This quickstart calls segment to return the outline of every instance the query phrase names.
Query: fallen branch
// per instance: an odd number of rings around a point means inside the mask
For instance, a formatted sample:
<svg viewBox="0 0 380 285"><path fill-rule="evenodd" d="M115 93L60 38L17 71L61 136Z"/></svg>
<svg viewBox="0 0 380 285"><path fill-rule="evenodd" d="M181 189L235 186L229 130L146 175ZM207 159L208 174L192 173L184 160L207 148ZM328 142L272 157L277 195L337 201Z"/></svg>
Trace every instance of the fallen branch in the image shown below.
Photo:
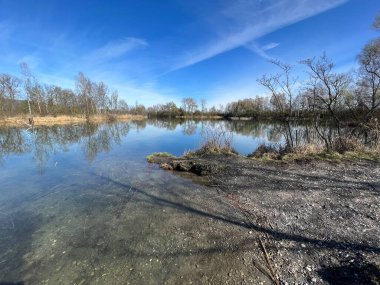
<svg viewBox="0 0 380 285"><path fill-rule="evenodd" d="M260 245L264 254L264 256L266 260L267 264L271 274L271 278L275 285L280 285L280 283L278 279L273 266L272 267L272 262L269 255L267 251L264 243L260 237L259 238Z"/></svg>

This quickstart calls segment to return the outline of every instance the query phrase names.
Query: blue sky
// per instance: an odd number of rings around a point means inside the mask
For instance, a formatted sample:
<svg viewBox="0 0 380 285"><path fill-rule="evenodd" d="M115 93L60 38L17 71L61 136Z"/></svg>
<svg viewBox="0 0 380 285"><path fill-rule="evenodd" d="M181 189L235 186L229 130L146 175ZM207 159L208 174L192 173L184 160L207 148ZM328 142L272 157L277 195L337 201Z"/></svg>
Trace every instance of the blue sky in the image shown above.
<svg viewBox="0 0 380 285"><path fill-rule="evenodd" d="M20 76L19 67L20 62L27 62L33 72L41 82L74 88L76 76L80 70L95 81L103 81L116 90L130 105L136 101L148 105L173 101L177 103L184 97L205 98L209 105L217 105L241 98L247 98L266 94L256 81L263 74L277 71L267 59L274 58L296 65L299 60L319 55L324 52L336 62L338 71L347 71L356 67L356 57L365 43L379 34L370 28L374 18L380 10L380 0L210 0L168 0L164 1L152 0L137 1L87 0L76 1L68 0L0 0L0 71ZM302 80L304 67L297 65L296 70Z"/></svg>

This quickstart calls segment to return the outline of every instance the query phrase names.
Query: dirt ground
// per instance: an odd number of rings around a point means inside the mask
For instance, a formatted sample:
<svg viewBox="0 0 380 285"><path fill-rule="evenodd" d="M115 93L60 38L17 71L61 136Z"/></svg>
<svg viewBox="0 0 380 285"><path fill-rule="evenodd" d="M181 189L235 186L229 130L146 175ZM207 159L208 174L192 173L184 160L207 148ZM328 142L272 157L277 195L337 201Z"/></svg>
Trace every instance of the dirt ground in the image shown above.
<svg viewBox="0 0 380 285"><path fill-rule="evenodd" d="M242 214L242 222L246 224L256 242L257 250L263 252L264 262L253 262L254 266L270 277L273 283L286 284L380 284L380 164L369 161L350 161L337 163L316 161L287 163L269 162L262 162L238 156L209 155L205 157L171 161L163 166L167 168L174 168L178 170L194 172L209 179L209 183L226 201ZM264 251L266 251L268 260L266 260Z"/></svg>

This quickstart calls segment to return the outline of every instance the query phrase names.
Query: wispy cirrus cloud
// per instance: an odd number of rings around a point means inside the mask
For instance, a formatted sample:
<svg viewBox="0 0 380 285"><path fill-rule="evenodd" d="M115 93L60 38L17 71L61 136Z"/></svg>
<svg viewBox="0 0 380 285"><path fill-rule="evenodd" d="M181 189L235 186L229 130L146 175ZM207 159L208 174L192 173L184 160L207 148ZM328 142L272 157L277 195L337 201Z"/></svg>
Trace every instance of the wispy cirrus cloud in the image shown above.
<svg viewBox="0 0 380 285"><path fill-rule="evenodd" d="M321 0L317 1L311 0L284 0L280 1L276 0L263 1L257 0L238 0L228 6L222 11L221 10L215 20L219 23L213 27L228 27L228 29L220 29L215 30L216 37L207 43L193 50L187 52L172 69L172 71L190 66L236 48L244 46L263 36L279 29L301 21L336 7L348 1L349 0ZM276 47L272 45L266 48L268 49ZM262 56L266 54L261 52ZM256 53L257 49L253 48ZM261 48L262 51L266 49Z"/></svg>
<svg viewBox="0 0 380 285"><path fill-rule="evenodd" d="M267 51L275 48L280 45L278 44L280 43L270 43L260 47L254 42L252 42L245 45L244 46L244 47L262 57L265 59L269 60L273 60L274 58L267 53Z"/></svg>
<svg viewBox="0 0 380 285"><path fill-rule="evenodd" d="M85 57L86 60L97 61L103 61L112 59L120 57L132 51L147 47L148 45L147 41L143 39L131 37L128 37L121 40L109 42L104 46L97 49L91 52L87 55Z"/></svg>
<svg viewBox="0 0 380 285"><path fill-rule="evenodd" d="M278 43L273 42L269 43L261 47L261 49L265 50L265 51L273 49L279 46L280 44Z"/></svg>

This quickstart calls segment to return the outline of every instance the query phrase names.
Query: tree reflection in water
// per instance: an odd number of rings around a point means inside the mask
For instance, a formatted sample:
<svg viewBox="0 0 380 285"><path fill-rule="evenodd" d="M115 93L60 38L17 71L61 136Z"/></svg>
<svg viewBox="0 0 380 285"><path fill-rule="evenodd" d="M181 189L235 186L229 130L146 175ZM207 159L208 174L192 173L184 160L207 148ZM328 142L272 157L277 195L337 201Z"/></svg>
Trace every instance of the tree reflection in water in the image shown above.
<svg viewBox="0 0 380 285"><path fill-rule="evenodd" d="M145 124L133 122L129 123L102 124L102 125L91 124L44 127L39 127L26 129L18 128L0 128L0 162L8 155L14 155L28 153L32 153L38 165L40 172L43 173L46 167L46 164L51 155L59 151L68 151L69 146L76 143L81 143L87 161L92 162L100 152L107 152L111 150L113 145L121 143L121 137L126 136L132 126L139 129L145 128Z"/></svg>
<svg viewBox="0 0 380 285"><path fill-rule="evenodd" d="M269 143L283 144L291 142L295 146L313 143L322 143L314 127L303 122L292 122L285 124L268 122L229 120L183 120L179 119L169 120L155 120L149 120L126 122L121 122L109 124L89 124L31 128L27 129L13 127L7 128L0 128L0 164L7 155L18 155L28 153L32 153L41 173L45 170L47 162L52 154L62 151L68 151L70 146L74 144L80 143L85 159L89 162L93 162L100 153L108 152L116 145L121 144L122 138L128 135L130 129L134 129L138 133L149 125L154 127L171 131L177 130L186 136L195 136L198 129L201 136L205 129L213 129L220 127L235 134L255 139L258 138L265 138ZM327 123L323 131L332 133L336 131ZM348 128L340 131L349 133L353 130ZM254 145L250 151L254 151Z"/></svg>

